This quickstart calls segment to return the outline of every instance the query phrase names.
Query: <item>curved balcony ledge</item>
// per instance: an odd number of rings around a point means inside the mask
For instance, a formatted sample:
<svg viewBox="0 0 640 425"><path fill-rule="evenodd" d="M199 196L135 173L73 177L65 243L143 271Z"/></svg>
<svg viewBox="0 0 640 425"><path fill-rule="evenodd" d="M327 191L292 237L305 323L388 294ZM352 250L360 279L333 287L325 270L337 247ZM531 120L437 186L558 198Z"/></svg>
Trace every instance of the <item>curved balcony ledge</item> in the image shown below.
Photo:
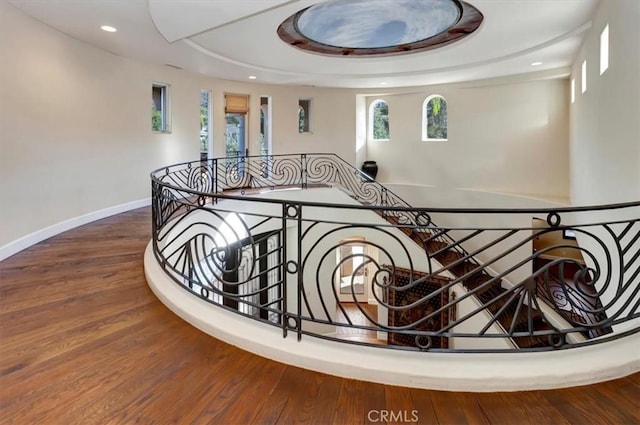
<svg viewBox="0 0 640 425"><path fill-rule="evenodd" d="M176 314L208 334L256 354L288 364L348 378L419 388L467 391L512 391L576 386L617 378L640 370L640 356L635 348L640 344L640 202L579 207L513 209L497 208L415 208L334 154L301 154L272 156L221 158L167 166L152 173L153 239L145 255L146 276L153 291Z"/></svg>
<svg viewBox="0 0 640 425"><path fill-rule="evenodd" d="M298 341L293 337L283 339L279 329L212 306L207 302L192 295L180 287L166 274L154 256L152 243L148 244L144 257L145 273L149 286L162 303L182 319L211 336L250 352L283 363L342 377L399 386L452 391L493 392L559 388L590 384L626 376L640 370L637 348L640 344L640 333L603 344L549 352L481 353L429 353L393 350L347 344L308 337Z"/></svg>

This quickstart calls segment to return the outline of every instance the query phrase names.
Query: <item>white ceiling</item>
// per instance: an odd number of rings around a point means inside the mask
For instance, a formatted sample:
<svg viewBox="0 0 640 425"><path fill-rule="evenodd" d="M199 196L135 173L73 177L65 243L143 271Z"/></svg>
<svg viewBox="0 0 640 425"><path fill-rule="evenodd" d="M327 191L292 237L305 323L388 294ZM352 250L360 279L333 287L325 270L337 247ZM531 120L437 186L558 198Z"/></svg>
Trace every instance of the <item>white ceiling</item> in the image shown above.
<svg viewBox="0 0 640 425"><path fill-rule="evenodd" d="M465 39L442 48L425 52L375 58L329 57L295 49L280 40L276 31L281 22L297 11L324 0L12 0L7 1L37 19L75 38L122 56L162 64L169 64L217 78L245 81L253 74L257 82L357 88L398 87L458 82L546 70L557 70L557 75L565 74L572 63L599 0L467 0L484 14L484 22L477 31ZM115 33L100 31L100 25L111 25L119 30ZM542 66L532 67L532 62L543 62Z"/></svg>

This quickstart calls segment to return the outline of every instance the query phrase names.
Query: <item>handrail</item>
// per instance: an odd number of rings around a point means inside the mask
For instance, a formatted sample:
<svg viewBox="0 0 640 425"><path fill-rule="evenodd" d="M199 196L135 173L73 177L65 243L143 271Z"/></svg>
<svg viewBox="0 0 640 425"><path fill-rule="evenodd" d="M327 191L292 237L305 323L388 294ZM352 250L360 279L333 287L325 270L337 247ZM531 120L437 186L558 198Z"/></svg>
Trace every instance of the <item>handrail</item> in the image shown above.
<svg viewBox="0 0 640 425"><path fill-rule="evenodd" d="M339 161L349 168L356 174L360 176L363 182L383 187L386 191L399 199L406 206L357 206L345 204L331 204L336 208L352 208L384 210L404 212L413 211L438 213L481 214L513 213L518 214L541 214L566 213L613 210L640 206L640 201L623 202L617 203L577 206L532 208L474 208L450 207L412 206L392 191L376 181L372 180L364 173L334 153L308 153L295 156L309 156L318 155L335 157ZM279 154L277 155L258 155L242 157L238 156L192 161L187 161L158 168L150 173L151 180L161 183L166 187L184 191L184 187L172 185L162 180L162 176L171 167L186 166L190 164L196 168L204 164L215 163L219 161L244 159L245 161L256 160L271 160L294 156L289 154ZM231 193L216 192L216 197L227 199L246 199L246 194L239 195ZM307 206L325 206L326 204L317 202L305 201L299 201L300 205ZM193 189L189 192L199 196L212 196L210 192ZM259 197L255 201L260 202Z"/></svg>
<svg viewBox="0 0 640 425"><path fill-rule="evenodd" d="M640 278L640 228L640 202L589 207L505 209L414 208L392 192L334 154L308 154L221 158L170 165L152 172L153 246L157 261L176 283L199 297L234 312L281 328L285 337L290 332L359 344L428 351L541 351L595 344L638 332ZM299 200L283 191L268 197L251 191L294 187L305 189L317 186L336 186L360 203L330 200L325 202ZM582 262L560 257L547 261L551 247L532 252L530 248L540 236L556 234L566 229L573 229L581 243L558 242L553 248L568 250L585 258ZM481 217L482 225L472 224L456 227L435 225L431 216ZM369 271L370 296L378 305L376 313L356 292L362 289L356 278L365 270ZM351 235L366 234L366 251L341 255L353 247ZM531 226L530 214L546 214L548 228L540 229ZM522 217L522 223L513 226L495 225L504 217ZM354 269L351 276L337 277L348 262ZM340 301L346 298L353 302L349 311ZM605 218L602 211L617 211ZM551 308L540 308L546 302Z"/></svg>

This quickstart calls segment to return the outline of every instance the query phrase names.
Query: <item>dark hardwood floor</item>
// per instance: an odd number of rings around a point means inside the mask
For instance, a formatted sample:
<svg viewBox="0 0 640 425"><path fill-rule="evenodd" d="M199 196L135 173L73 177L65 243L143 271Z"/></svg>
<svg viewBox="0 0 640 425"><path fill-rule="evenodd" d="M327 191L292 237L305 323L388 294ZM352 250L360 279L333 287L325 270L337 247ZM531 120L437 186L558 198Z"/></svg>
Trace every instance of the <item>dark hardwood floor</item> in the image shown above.
<svg viewBox="0 0 640 425"><path fill-rule="evenodd" d="M143 251L150 238L150 213L148 208L114 216L62 234L0 262L0 424L348 424L380 423L385 414L396 423L452 424L640 424L640 374L602 384L561 390L508 393L455 393L401 388L338 378L273 362L229 346L191 327L168 311L147 288L143 272Z"/></svg>
<svg viewBox="0 0 640 425"><path fill-rule="evenodd" d="M342 302L336 308L336 315L335 319L336 323L348 323L347 316L353 325L370 326L375 326L360 310L360 308L364 309L370 316L374 318L378 317L377 305L373 305L364 303L360 303L359 307L354 302ZM366 342L381 345L386 345L386 340L378 340L376 331L346 327L336 326L336 338L351 341Z"/></svg>

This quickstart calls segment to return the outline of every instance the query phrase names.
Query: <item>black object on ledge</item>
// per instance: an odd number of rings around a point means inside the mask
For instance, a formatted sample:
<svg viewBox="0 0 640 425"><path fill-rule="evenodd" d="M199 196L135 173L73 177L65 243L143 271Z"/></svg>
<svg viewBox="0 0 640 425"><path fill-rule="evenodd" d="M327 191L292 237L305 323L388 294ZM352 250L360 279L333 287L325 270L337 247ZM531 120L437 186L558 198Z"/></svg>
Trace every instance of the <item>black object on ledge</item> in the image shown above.
<svg viewBox="0 0 640 425"><path fill-rule="evenodd" d="M362 165L361 170L369 179L369 181L375 181L378 171L378 167L376 161L365 161Z"/></svg>

